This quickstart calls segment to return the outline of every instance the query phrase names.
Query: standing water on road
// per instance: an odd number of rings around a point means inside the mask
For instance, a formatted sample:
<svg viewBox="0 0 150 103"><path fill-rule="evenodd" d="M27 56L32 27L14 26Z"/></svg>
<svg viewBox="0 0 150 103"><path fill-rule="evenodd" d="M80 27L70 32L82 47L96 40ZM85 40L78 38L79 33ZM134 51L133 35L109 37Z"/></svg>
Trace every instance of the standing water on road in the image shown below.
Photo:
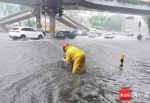
<svg viewBox="0 0 150 103"><path fill-rule="evenodd" d="M1 39L0 44L0 103L124 103L119 100L119 90L123 88L127 88L133 91L132 92L133 96L129 103L149 103L150 101L150 62L150 47L150 41L125 40L119 39L114 40L107 39L103 39L99 37L94 39L86 37L82 37L78 36L77 38L72 40L70 39L63 40L51 39L36 40L18 41L13 41L4 35L1 35L3 39ZM77 74L73 75L71 74L70 70L61 68L57 66L58 60L60 60L63 54L62 48L62 44L67 42L71 45L76 46L85 52L86 56L86 65L87 73L81 73L80 68ZM124 66L121 70L119 66L120 61L120 57L121 53L125 55L124 62ZM143 95L136 97L135 93L143 93ZM143 96L148 93L147 97Z"/></svg>

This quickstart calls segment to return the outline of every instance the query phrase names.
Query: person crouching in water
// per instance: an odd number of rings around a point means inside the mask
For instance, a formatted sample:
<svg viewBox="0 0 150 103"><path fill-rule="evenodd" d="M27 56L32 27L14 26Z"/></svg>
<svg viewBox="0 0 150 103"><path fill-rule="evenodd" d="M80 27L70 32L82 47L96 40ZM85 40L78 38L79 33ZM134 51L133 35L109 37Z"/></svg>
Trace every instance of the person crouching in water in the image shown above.
<svg viewBox="0 0 150 103"><path fill-rule="evenodd" d="M78 68L79 67L80 67L82 72L85 73L86 72L85 63L85 56L84 52L79 49L78 48L74 46L70 46L70 45L66 43L64 44L63 45L63 51L66 52L66 63L69 64L71 59L72 60L74 61L73 65L72 74L75 74L77 72Z"/></svg>

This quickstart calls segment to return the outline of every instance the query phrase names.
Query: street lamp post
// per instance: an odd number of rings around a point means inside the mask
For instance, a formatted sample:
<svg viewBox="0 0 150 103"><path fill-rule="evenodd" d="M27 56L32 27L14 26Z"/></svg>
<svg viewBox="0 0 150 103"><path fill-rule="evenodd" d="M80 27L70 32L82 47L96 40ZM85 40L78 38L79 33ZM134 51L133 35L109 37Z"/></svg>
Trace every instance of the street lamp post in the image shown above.
<svg viewBox="0 0 150 103"><path fill-rule="evenodd" d="M124 30L124 25L125 19L125 15L123 15L123 19L122 26L122 33Z"/></svg>
<svg viewBox="0 0 150 103"><path fill-rule="evenodd" d="M46 31L46 14L45 16L45 33Z"/></svg>
<svg viewBox="0 0 150 103"><path fill-rule="evenodd" d="M140 18L139 25L139 29L138 34L140 34L140 30L141 24L141 16Z"/></svg>

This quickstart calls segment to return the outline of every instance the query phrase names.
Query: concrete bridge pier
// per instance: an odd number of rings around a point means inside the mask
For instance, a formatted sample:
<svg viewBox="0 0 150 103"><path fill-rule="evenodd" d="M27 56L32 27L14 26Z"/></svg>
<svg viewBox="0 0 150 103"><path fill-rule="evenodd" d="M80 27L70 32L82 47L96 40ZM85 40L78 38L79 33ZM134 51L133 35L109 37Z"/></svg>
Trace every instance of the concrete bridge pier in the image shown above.
<svg viewBox="0 0 150 103"><path fill-rule="evenodd" d="M55 18L56 14L52 12L50 15L50 37L54 38L55 36Z"/></svg>

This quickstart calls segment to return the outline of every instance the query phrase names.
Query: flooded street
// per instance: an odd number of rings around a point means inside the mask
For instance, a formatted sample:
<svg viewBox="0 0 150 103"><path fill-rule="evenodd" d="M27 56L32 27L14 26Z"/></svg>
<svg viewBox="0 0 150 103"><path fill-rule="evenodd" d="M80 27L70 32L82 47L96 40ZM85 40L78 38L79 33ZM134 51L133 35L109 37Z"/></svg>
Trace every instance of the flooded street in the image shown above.
<svg viewBox="0 0 150 103"><path fill-rule="evenodd" d="M105 39L102 37L93 38L89 38L85 36L78 36L74 39L68 39L64 40L52 39L35 40L19 41L21 40L15 41L11 40L6 33L0 35L0 103L126 103L119 100L119 90L123 88L130 88L132 91L133 97L129 103L150 103L150 41L146 40L140 41L133 37L119 36L113 39ZM64 53L63 54L62 45L64 43L68 43L78 47L85 52L86 56L86 65L87 73L81 73L80 68L77 74L72 75L69 69L64 69L57 66L58 62L62 57ZM121 54L125 55L124 60L124 66L122 69L119 67ZM144 93L139 98L135 97L134 93ZM148 93L147 97L143 97Z"/></svg>

